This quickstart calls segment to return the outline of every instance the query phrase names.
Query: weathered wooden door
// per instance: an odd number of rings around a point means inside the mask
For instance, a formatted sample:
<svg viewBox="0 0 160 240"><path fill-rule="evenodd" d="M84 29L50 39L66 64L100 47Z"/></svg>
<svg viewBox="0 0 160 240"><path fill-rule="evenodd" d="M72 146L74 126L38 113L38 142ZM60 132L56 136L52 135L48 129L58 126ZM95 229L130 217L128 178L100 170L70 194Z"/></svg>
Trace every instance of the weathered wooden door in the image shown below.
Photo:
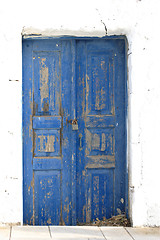
<svg viewBox="0 0 160 240"><path fill-rule="evenodd" d="M112 215L124 213L126 204L126 158L125 111L125 41L115 39L105 40L84 41L77 42L77 101L77 116L79 128L78 135L79 146L77 149L77 218L79 222L89 222L96 219L110 218Z"/></svg>
<svg viewBox="0 0 160 240"><path fill-rule="evenodd" d="M59 224L74 225L78 222L90 222L96 218L109 217L114 214L125 212L126 177L125 134L125 39L99 39L95 40L79 39L46 39L37 40L23 40L23 167L24 185L23 189L24 215L24 224L43 225Z"/></svg>
<svg viewBox="0 0 160 240"><path fill-rule="evenodd" d="M23 195L24 203L24 224L44 225L55 224L70 224L71 222L71 161L71 130L67 123L67 118L69 118L71 113L71 89L72 65L71 58L72 60L71 41L45 40L24 40L23 44L23 124L24 128L23 132L24 136L23 150L24 156L24 191Z"/></svg>

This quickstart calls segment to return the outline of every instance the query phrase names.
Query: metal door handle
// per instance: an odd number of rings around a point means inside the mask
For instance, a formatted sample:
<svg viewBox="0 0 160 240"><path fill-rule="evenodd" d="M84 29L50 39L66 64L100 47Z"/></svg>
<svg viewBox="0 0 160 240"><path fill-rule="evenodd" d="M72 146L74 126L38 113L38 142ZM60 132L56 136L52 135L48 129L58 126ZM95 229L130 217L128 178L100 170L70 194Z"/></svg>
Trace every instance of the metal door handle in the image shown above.
<svg viewBox="0 0 160 240"><path fill-rule="evenodd" d="M82 150L82 134L80 132L79 137L79 150Z"/></svg>

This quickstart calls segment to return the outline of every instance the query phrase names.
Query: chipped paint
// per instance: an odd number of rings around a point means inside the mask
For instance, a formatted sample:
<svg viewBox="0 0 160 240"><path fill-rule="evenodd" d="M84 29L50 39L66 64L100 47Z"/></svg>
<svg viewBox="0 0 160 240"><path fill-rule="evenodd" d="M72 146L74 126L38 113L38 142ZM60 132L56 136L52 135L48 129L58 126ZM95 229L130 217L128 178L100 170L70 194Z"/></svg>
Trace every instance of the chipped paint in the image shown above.
<svg viewBox="0 0 160 240"><path fill-rule="evenodd" d="M100 148L100 138L99 134L92 134L92 149L95 150L99 150Z"/></svg>
<svg viewBox="0 0 160 240"><path fill-rule="evenodd" d="M91 152L91 134L89 130L87 129L85 129L86 143L86 147L85 152L86 156L90 154L89 153Z"/></svg>
<svg viewBox="0 0 160 240"><path fill-rule="evenodd" d="M124 199L122 197L121 200L120 200L122 204L124 203Z"/></svg>
<svg viewBox="0 0 160 240"><path fill-rule="evenodd" d="M69 202L69 203L64 205L64 210L67 214L66 222L69 223L69 216L70 212L71 202ZM68 202L69 198L68 200L68 196L65 201L66 202Z"/></svg>
<svg viewBox="0 0 160 240"><path fill-rule="evenodd" d="M99 91L96 91L96 97L95 108L96 110L100 110L101 109L100 104L100 96ZM99 82L99 78L98 81L96 82Z"/></svg>
<svg viewBox="0 0 160 240"><path fill-rule="evenodd" d="M37 135L38 140L38 144L39 144L37 148L39 152L55 152L55 135L49 135L45 136L43 135L39 135L38 137Z"/></svg>
<svg viewBox="0 0 160 240"><path fill-rule="evenodd" d="M101 151L105 151L106 147L106 137L105 133L102 133L102 140L101 147Z"/></svg>
<svg viewBox="0 0 160 240"><path fill-rule="evenodd" d="M65 138L63 141L63 145L66 146L69 144L69 139L70 138L66 137Z"/></svg>
<svg viewBox="0 0 160 240"><path fill-rule="evenodd" d="M32 217L30 221L31 222L33 221L33 225L35 225L35 189L34 185L35 187L34 182L34 170L33 173L33 177L31 183L31 185L33 193L33 212ZM31 223L30 223L30 224L31 224Z"/></svg>
<svg viewBox="0 0 160 240"><path fill-rule="evenodd" d="M116 209L118 214L122 214L121 210L119 209L121 208L118 208Z"/></svg>
<svg viewBox="0 0 160 240"><path fill-rule="evenodd" d="M33 127L32 126L32 115L30 115L29 129L29 136L31 139L33 135L32 132Z"/></svg>
<svg viewBox="0 0 160 240"><path fill-rule="evenodd" d="M85 90L86 90L85 86L84 77L82 79L83 92L82 95L82 116L85 116Z"/></svg>
<svg viewBox="0 0 160 240"><path fill-rule="evenodd" d="M96 161L98 162L93 163L95 162L87 163L85 167L87 169L106 169L109 168L107 169L111 168L115 168L115 163L113 162L114 163L110 163L103 161Z"/></svg>
<svg viewBox="0 0 160 240"><path fill-rule="evenodd" d="M30 185L28 188L28 192L30 193L31 187Z"/></svg>
<svg viewBox="0 0 160 240"><path fill-rule="evenodd" d="M52 222L50 217L47 221L48 225L51 225Z"/></svg>
<svg viewBox="0 0 160 240"><path fill-rule="evenodd" d="M49 89L48 82L49 72L48 68L45 64L46 59L44 58L42 58L41 61L40 78L40 87L41 103L41 107L43 110L45 112L49 110L49 104L48 100L49 96Z"/></svg>
<svg viewBox="0 0 160 240"><path fill-rule="evenodd" d="M89 187L88 192L89 193L86 193L85 199L87 200L86 213L86 223L89 223L91 220L91 200L90 196L91 190ZM87 195L88 197L89 198L86 197Z"/></svg>
<svg viewBox="0 0 160 240"><path fill-rule="evenodd" d="M88 105L89 95L89 77L86 73L86 114L89 114L90 110Z"/></svg>
<svg viewBox="0 0 160 240"><path fill-rule="evenodd" d="M94 176L93 181L93 192L94 190L93 195L93 197L94 207L95 205L94 210L94 214L95 218L97 216L98 218L99 214L99 178L98 176Z"/></svg>

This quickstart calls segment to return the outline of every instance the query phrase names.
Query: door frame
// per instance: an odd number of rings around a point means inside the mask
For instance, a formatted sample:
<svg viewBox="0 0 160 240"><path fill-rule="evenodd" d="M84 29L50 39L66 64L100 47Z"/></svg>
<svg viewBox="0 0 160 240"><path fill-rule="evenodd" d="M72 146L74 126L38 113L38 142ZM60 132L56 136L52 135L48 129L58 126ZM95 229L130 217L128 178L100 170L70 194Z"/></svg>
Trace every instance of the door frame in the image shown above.
<svg viewBox="0 0 160 240"><path fill-rule="evenodd" d="M129 191L128 166L129 155L128 152L128 97L128 85L127 81L128 75L128 69L127 64L128 60L127 58L128 44L127 37L124 35L113 35L115 36L93 37L83 37L69 36L49 37L27 36L23 36L22 41L25 40L67 40L71 41L72 68L72 74L71 89L72 93L71 98L71 117L72 119L76 119L76 107L77 103L76 94L76 40L87 40L110 39L110 40L114 39L120 40L118 39L123 39L125 42L125 78L125 110L124 108L125 116L125 140L124 138L125 144L125 153L126 151L125 164L126 168L125 169L125 190L126 188L125 195L125 210L127 218L129 218L129 201L128 196L129 198L128 189ZM71 153L72 159L71 176L72 188L71 192L72 208L72 225L76 225L76 163L77 159L76 148L76 131L72 131L72 146ZM24 109L25 94L24 81L24 62L23 49L22 52L22 138L23 154L22 152L23 160L23 165L22 163L23 171L23 214L24 212L24 158L24 133L25 135L24 126L24 120L25 116ZM23 217L23 221L24 223L24 219ZM22 45L23 47L23 42Z"/></svg>

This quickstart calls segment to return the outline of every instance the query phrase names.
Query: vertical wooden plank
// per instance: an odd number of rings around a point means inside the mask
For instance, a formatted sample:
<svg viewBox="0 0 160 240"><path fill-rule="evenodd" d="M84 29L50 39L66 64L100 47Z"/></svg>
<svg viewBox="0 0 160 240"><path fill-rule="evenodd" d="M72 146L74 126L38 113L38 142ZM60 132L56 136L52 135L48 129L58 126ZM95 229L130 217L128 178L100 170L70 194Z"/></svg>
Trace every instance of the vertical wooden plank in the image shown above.
<svg viewBox="0 0 160 240"><path fill-rule="evenodd" d="M125 124L126 126L125 105L125 51L125 41L124 39L120 39L115 41L115 45L114 46L115 50L114 59L115 65L114 63L115 69L114 73L115 83L115 119L116 123L115 132L115 155L116 163L115 161L116 166L115 171L115 215L126 212L125 211L125 207L126 201L125 197L126 183L126 131Z"/></svg>
<svg viewBox="0 0 160 240"><path fill-rule="evenodd" d="M23 223L31 225L34 224L34 200L33 196L34 188L34 178L32 170L32 166L33 144L33 134L32 125L33 103L33 92L32 86L33 82L32 75L33 70L32 65L33 67L32 60L32 49L33 43L30 39L30 41L23 41L23 59L22 57L23 63L23 90L22 88L23 96Z"/></svg>
<svg viewBox="0 0 160 240"><path fill-rule="evenodd" d="M72 154L72 174L71 172L72 178L72 216L72 225L76 225L76 143L77 131L72 131L72 135L71 139L72 143ZM71 44L72 64L72 73L71 90L71 119L77 119L76 105L77 101L76 96L76 71L75 67L76 55L76 41L72 39Z"/></svg>
<svg viewBox="0 0 160 240"><path fill-rule="evenodd" d="M72 209L71 202L71 191L72 187L71 180L71 171L72 167L71 154L71 124L68 123L68 119L70 119L71 111L71 75L72 67L71 69L72 64L71 57L71 42L69 41L63 40L62 43L62 50L61 54L62 64L61 70L62 69L61 75L62 79L61 90L61 106L60 110L62 118L61 137L61 145L62 163L63 165L61 173L61 199L62 203L61 208L61 224L64 225L71 225L71 213Z"/></svg>
<svg viewBox="0 0 160 240"><path fill-rule="evenodd" d="M129 190L128 171L128 146L127 142L128 136L128 128L127 130L128 125L127 121L128 109L128 83L127 79L128 75L127 76L128 71L127 67L128 57L128 42L126 37L124 37L125 47L124 55L125 69L125 133L126 131L125 138L126 155L125 160L125 171L126 173L125 178L126 180L125 185L126 183L125 190L125 210L127 218L129 218L129 201L128 196Z"/></svg>
<svg viewBox="0 0 160 240"><path fill-rule="evenodd" d="M85 121L84 119L86 115L86 111L87 107L86 104L87 94L88 88L87 83L86 64L87 66L86 55L86 41L77 41L76 56L76 74L77 86L76 84L77 90L77 117L79 125L78 133L78 137L80 133L82 137L81 142L81 148L79 148L79 140L78 138L77 145L77 167L76 165L77 173L77 180L76 178L77 186L76 184L77 192L77 200L76 205L77 203L76 209L77 213L77 221L81 223L82 222L86 222L86 220L90 214L90 204L88 201L89 197L87 196L90 195L89 190L91 189L88 183L88 172L86 168L85 167L85 141L87 133L85 129Z"/></svg>
<svg viewBox="0 0 160 240"><path fill-rule="evenodd" d="M54 156L60 157L60 129L47 129L48 126L44 124L43 126L39 126L40 129L34 129L34 156L35 158L39 157L42 160L46 159L51 161L44 161L41 169L34 168L33 172L34 180L34 190L33 194L34 202L34 220L36 225L42 225L59 224L60 222L61 199L60 198L61 193L60 180L60 176L61 168L51 169L54 164ZM44 116L49 117L52 115L57 117L58 115L60 118L60 99L61 91L60 93L61 77L60 73L61 71L61 60L60 56L61 48L61 44L54 40L43 40L39 41L34 41L33 46L33 77L34 85L33 89L34 101L34 117L38 115L38 119L44 119ZM56 108L52 107L56 101Z"/></svg>

